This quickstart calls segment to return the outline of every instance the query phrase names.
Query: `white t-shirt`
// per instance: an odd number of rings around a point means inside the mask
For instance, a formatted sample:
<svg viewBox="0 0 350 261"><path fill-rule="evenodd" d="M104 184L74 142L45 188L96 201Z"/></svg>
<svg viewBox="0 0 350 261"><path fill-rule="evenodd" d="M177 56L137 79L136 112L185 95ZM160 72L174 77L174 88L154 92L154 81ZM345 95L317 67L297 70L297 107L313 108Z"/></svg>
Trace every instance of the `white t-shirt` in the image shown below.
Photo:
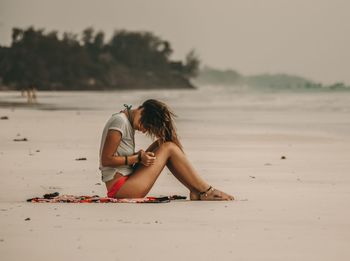
<svg viewBox="0 0 350 261"><path fill-rule="evenodd" d="M129 156L135 153L135 146L134 137L135 131L132 126L125 113L120 112L112 115L110 119L107 122L103 130L100 148L100 165L99 169L101 170L102 177L102 181L105 182L109 181L113 179L116 172L117 172L125 176L131 174L134 169L130 166L124 165L116 167L110 167L102 166L101 161L102 152L106 137L109 130L115 130L120 132L122 136L120 143L117 149L114 153L115 156Z"/></svg>

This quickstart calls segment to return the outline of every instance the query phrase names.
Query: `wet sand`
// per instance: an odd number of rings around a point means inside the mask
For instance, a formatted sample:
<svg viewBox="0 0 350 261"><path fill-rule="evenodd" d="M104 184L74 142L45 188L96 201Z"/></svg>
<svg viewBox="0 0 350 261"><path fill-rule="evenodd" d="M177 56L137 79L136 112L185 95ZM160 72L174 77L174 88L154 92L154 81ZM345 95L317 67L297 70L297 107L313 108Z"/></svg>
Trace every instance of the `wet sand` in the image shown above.
<svg viewBox="0 0 350 261"><path fill-rule="evenodd" d="M123 260L267 260L318 260L349 260L350 222L350 93L261 93L229 90L224 88L205 88L195 91L172 91L70 92L56 92L38 93L38 105L26 106L19 93L0 92L0 115L9 117L0 121L0 248L2 260ZM186 153L195 167L210 184L234 195L238 199L233 202L195 202L185 201L162 204L35 204L24 202L28 198L57 191L63 194L106 194L98 169L98 153L101 131L110 114L122 109L124 103L138 104L148 98L158 98L170 104L178 115L177 125ZM166 169L149 194L154 196L175 194L188 195L187 191ZM138 134L136 138L137 148L145 148L152 140ZM88 160L82 162L74 159L83 157ZM24 138L28 141L13 141Z"/></svg>

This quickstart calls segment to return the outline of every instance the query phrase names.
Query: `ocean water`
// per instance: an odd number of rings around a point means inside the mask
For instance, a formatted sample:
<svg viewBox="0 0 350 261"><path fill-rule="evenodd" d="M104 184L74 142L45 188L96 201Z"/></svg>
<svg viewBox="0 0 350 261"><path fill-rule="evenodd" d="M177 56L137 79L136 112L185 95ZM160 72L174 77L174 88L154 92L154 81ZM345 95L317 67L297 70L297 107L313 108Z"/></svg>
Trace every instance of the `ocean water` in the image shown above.
<svg viewBox="0 0 350 261"><path fill-rule="evenodd" d="M202 134L213 136L220 135L221 137L235 133L260 133L265 131L284 133L307 133L345 137L350 138L350 92L259 92L227 87L202 87L196 90L169 90L131 91L87 92L38 92L38 104L26 107L25 99L16 92L0 92L0 109L27 109L53 111L94 112L102 117L123 109L123 104L130 104L136 107L147 99L158 99L168 104L178 116L177 123L184 133L196 131L198 136Z"/></svg>

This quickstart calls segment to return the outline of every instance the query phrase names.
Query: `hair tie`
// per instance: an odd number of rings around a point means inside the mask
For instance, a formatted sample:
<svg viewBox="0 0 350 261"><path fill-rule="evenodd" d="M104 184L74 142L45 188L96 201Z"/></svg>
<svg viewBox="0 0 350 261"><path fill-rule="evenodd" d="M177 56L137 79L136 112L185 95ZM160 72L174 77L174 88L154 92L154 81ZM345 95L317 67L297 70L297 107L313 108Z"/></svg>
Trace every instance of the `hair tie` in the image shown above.
<svg viewBox="0 0 350 261"><path fill-rule="evenodd" d="M124 107L128 110L130 110L132 107L132 105L124 104Z"/></svg>

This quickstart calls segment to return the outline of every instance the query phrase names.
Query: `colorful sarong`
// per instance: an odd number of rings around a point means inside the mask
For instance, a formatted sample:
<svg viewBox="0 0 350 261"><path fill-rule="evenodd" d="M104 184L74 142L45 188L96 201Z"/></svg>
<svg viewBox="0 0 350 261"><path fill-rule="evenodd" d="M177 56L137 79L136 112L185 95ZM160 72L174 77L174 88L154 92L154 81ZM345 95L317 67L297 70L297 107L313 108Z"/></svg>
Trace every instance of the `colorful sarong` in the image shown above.
<svg viewBox="0 0 350 261"><path fill-rule="evenodd" d="M156 197L134 198L130 198L120 199L105 197L101 197L97 195L89 196L62 195L57 192L49 194L42 195L44 197L38 197L27 199L27 202L38 203L167 203L173 200L178 200L182 199L183 200L187 198L184 196L173 195L173 196Z"/></svg>

